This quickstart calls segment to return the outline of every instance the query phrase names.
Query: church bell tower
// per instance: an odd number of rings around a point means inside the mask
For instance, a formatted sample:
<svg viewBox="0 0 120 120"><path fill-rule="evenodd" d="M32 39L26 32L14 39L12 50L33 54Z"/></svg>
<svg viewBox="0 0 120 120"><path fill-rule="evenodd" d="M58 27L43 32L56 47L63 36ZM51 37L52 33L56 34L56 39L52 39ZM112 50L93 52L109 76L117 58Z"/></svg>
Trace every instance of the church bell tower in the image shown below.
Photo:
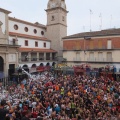
<svg viewBox="0 0 120 120"><path fill-rule="evenodd" d="M48 3L46 13L47 11L47 38L51 40L51 48L57 51L58 53L58 60L61 61L62 59L62 55L63 45L62 38L66 36L67 36L67 16L68 10L67 12L66 7L65 0L49 0Z"/></svg>

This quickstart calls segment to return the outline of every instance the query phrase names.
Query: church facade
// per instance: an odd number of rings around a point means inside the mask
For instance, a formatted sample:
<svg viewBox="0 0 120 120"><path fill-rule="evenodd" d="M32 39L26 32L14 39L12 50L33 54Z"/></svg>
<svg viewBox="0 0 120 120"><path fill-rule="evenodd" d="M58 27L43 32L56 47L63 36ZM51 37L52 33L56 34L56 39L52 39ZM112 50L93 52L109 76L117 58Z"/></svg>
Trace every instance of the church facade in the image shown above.
<svg viewBox="0 0 120 120"><path fill-rule="evenodd" d="M34 72L37 70L34 68L41 66L51 66L58 62L62 61L62 48L63 44L61 40L61 39L67 35L67 12L66 7L65 0L49 0L48 3L46 11L47 15L47 25L44 25L37 22L35 23L30 23L30 22L15 18L8 16L11 12L7 10L0 8L0 76L5 77L7 77L13 68L14 69L20 67L25 67L30 68L30 72ZM13 70L12 73L14 72Z"/></svg>

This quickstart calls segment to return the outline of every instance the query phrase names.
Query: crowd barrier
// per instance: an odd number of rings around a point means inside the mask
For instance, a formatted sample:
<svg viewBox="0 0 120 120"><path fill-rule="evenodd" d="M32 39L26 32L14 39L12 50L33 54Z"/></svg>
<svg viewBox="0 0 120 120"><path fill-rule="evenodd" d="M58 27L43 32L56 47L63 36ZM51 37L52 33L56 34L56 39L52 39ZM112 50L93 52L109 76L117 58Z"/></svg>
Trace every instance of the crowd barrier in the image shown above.
<svg viewBox="0 0 120 120"><path fill-rule="evenodd" d="M1 78L0 81L0 87L4 87L2 88L6 89L8 85L9 86L13 85L14 82L8 77L4 77L6 78Z"/></svg>

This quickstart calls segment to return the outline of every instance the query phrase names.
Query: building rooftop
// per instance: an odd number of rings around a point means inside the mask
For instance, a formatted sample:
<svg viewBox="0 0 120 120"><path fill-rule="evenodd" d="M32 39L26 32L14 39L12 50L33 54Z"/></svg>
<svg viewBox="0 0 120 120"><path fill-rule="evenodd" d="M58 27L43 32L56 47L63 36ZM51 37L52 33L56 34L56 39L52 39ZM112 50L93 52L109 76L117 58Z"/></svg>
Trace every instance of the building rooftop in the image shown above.
<svg viewBox="0 0 120 120"><path fill-rule="evenodd" d="M15 36L25 38L37 40L47 41L51 42L51 40L46 39L48 38L36 36L29 35L18 33L13 32L9 32L10 37L11 36Z"/></svg>
<svg viewBox="0 0 120 120"><path fill-rule="evenodd" d="M106 36L116 35L120 35L120 28L118 29L107 29L99 31L86 32L80 33L75 34L67 36L62 38L64 40L65 39L78 38L92 37Z"/></svg>
<svg viewBox="0 0 120 120"><path fill-rule="evenodd" d="M0 12L1 11L7 14L11 13L11 11L6 10L2 8L0 8Z"/></svg>
<svg viewBox="0 0 120 120"><path fill-rule="evenodd" d="M54 53L58 52L52 49L48 49L36 48L29 48L21 47L17 49L21 52L32 52L30 51L35 52L49 52L50 54L50 52Z"/></svg>
<svg viewBox="0 0 120 120"><path fill-rule="evenodd" d="M46 26L37 22L35 23L33 23L19 19L18 19L14 17L9 17L9 21L10 20L18 22L29 25L36 27L43 28L47 29L46 28Z"/></svg>

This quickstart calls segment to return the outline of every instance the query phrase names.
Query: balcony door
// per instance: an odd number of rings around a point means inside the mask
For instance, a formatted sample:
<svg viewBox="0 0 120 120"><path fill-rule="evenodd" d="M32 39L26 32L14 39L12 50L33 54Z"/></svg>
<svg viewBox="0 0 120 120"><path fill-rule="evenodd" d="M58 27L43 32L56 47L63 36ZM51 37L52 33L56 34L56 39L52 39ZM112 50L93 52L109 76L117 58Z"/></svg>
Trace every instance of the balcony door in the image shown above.
<svg viewBox="0 0 120 120"><path fill-rule="evenodd" d="M107 49L111 49L112 48L112 44L111 40L108 40L107 43Z"/></svg>
<svg viewBox="0 0 120 120"><path fill-rule="evenodd" d="M80 61L80 53L78 51L76 54L76 61Z"/></svg>
<svg viewBox="0 0 120 120"><path fill-rule="evenodd" d="M91 52L90 55L90 61L94 61L94 52Z"/></svg>
<svg viewBox="0 0 120 120"><path fill-rule="evenodd" d="M3 72L4 70L4 61L2 57L0 55L0 72Z"/></svg>
<svg viewBox="0 0 120 120"><path fill-rule="evenodd" d="M98 61L103 61L103 54L104 53L100 52L98 54Z"/></svg>
<svg viewBox="0 0 120 120"><path fill-rule="evenodd" d="M0 55L0 78L3 78L4 76L4 61L2 57Z"/></svg>
<svg viewBox="0 0 120 120"><path fill-rule="evenodd" d="M94 47L94 41L92 39L90 42L90 49L93 49Z"/></svg>
<svg viewBox="0 0 120 120"><path fill-rule="evenodd" d="M99 49L103 48L102 47L102 41L100 40L99 39L98 44Z"/></svg>
<svg viewBox="0 0 120 120"><path fill-rule="evenodd" d="M112 54L113 53L109 52L107 54L107 61L111 62L112 60Z"/></svg>

